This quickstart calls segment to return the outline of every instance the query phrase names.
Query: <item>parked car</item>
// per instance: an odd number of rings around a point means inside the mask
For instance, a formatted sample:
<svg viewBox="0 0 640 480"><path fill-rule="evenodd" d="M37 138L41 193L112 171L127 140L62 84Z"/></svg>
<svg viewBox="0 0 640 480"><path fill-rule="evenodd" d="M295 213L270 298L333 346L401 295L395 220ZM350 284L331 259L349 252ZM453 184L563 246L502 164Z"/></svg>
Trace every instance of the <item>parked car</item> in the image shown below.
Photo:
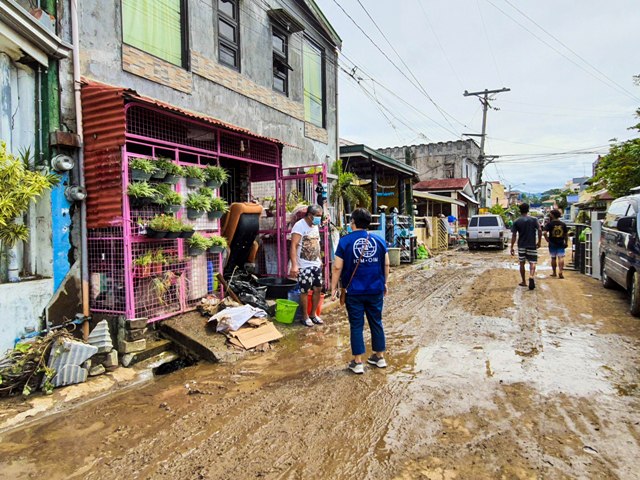
<svg viewBox="0 0 640 480"><path fill-rule="evenodd" d="M467 231L467 241L470 250L478 248L482 245L493 245L502 249L506 248L507 242L507 231L505 225L501 216L492 214L485 214L481 215L475 215L470 218Z"/></svg>
<svg viewBox="0 0 640 480"><path fill-rule="evenodd" d="M633 195L617 199L610 206L605 217L600 241L601 279L604 288L612 288L616 284L621 286L630 294L630 310L633 315L640 317L640 195Z"/></svg>

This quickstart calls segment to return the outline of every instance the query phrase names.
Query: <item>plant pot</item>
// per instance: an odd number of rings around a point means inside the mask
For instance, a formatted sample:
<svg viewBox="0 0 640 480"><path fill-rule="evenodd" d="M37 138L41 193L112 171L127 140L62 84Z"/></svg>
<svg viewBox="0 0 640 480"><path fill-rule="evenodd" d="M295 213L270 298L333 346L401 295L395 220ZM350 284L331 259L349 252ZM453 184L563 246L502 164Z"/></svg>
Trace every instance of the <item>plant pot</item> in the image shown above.
<svg viewBox="0 0 640 480"><path fill-rule="evenodd" d="M155 230L150 227L147 227L147 234L146 234L148 238L158 239L165 238L168 232L164 231L159 231Z"/></svg>
<svg viewBox="0 0 640 480"><path fill-rule="evenodd" d="M151 265L135 265L134 268L133 274L135 278L144 278L148 277L152 274Z"/></svg>
<svg viewBox="0 0 640 480"><path fill-rule="evenodd" d="M138 208L147 206L153 203L154 199L153 198L139 197L134 197L130 196L129 198L130 206Z"/></svg>
<svg viewBox="0 0 640 480"><path fill-rule="evenodd" d="M154 263L152 264L151 265L151 275L157 275L155 276L162 275L163 271L163 268L164 264L162 263Z"/></svg>
<svg viewBox="0 0 640 480"><path fill-rule="evenodd" d="M166 177L167 173L165 170L157 170L153 173L151 178L155 179L162 180Z"/></svg>
<svg viewBox="0 0 640 480"><path fill-rule="evenodd" d="M178 231L179 232L167 232L167 233L164 238L167 239L174 239L179 238L182 232Z"/></svg>
<svg viewBox="0 0 640 480"><path fill-rule="evenodd" d="M199 188L203 186L203 181L197 178L187 178L186 180L186 184L188 188Z"/></svg>
<svg viewBox="0 0 640 480"><path fill-rule="evenodd" d="M178 183L179 179L182 178L178 175L172 174L168 174L163 178L163 183L174 185Z"/></svg>
<svg viewBox="0 0 640 480"><path fill-rule="evenodd" d="M207 250L211 253L216 254L223 253L225 249L224 247L218 246L212 246Z"/></svg>
<svg viewBox="0 0 640 480"><path fill-rule="evenodd" d="M152 174L153 173L147 173L142 170L136 169L131 169L131 180L134 181L147 181L151 178Z"/></svg>
<svg viewBox="0 0 640 480"><path fill-rule="evenodd" d="M222 184L221 182L212 180L208 180L206 183L206 186L213 189L218 189Z"/></svg>
<svg viewBox="0 0 640 480"><path fill-rule="evenodd" d="M194 235L195 231L193 230L189 230L191 231L182 231L179 238L187 239L190 238Z"/></svg>
<svg viewBox="0 0 640 480"><path fill-rule="evenodd" d="M164 212L168 214L178 213L177 212L183 207L180 205L168 205L164 206Z"/></svg>
<svg viewBox="0 0 640 480"><path fill-rule="evenodd" d="M205 251L204 249L193 247L189 247L188 252L190 256L197 256L202 255Z"/></svg>
<svg viewBox="0 0 640 480"><path fill-rule="evenodd" d="M209 211L208 214L208 218L209 220L213 220L221 218L223 216L224 212L220 211L214 211L216 210L212 211Z"/></svg>
<svg viewBox="0 0 640 480"><path fill-rule="evenodd" d="M204 211L196 210L189 208L187 210L187 215L188 219L193 220L195 220L203 216L205 212Z"/></svg>

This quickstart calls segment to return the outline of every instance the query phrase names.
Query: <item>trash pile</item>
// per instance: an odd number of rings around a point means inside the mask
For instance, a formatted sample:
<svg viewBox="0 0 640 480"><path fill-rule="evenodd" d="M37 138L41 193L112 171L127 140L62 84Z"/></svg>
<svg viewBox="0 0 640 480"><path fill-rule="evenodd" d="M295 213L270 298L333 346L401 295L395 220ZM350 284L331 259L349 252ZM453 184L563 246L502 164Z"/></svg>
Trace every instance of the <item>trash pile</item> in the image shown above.
<svg viewBox="0 0 640 480"><path fill-rule="evenodd" d="M271 348L270 342L279 339L283 336L269 319L274 312L274 307L267 304L266 297L266 288L255 285L255 277L244 272L235 271L228 283L218 274L218 279L224 287L227 296L221 300L216 297L211 296L203 298L198 307L199 312L204 316L209 317L208 324L217 332L225 335L229 344L237 349L265 351Z"/></svg>

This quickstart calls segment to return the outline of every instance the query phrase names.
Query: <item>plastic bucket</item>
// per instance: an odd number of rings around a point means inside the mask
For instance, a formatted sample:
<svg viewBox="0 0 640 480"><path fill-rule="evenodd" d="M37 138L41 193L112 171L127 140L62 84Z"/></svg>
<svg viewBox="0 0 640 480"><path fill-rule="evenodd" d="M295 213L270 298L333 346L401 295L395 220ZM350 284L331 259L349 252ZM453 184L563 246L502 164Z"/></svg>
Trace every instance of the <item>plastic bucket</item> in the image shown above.
<svg viewBox="0 0 640 480"><path fill-rule="evenodd" d="M401 249L399 248L388 248L388 251L390 266L399 266L400 264L400 253Z"/></svg>
<svg viewBox="0 0 640 480"><path fill-rule="evenodd" d="M321 316L322 307L323 305L324 296L325 295L321 294L318 305L316 311L315 316ZM311 311L312 307L312 294L308 294L307 305L307 311L309 316L314 316Z"/></svg>
<svg viewBox="0 0 640 480"><path fill-rule="evenodd" d="M296 302L284 299L276 299L276 313L275 318L277 322L282 323L288 324L293 323L298 306Z"/></svg>

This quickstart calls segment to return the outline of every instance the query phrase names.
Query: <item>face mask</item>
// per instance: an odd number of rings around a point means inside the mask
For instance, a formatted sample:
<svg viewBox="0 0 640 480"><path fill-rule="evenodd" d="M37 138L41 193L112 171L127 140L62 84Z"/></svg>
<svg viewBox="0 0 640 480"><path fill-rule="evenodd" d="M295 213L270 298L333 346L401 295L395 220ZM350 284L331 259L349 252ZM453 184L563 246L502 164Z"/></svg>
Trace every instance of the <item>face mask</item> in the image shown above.
<svg viewBox="0 0 640 480"><path fill-rule="evenodd" d="M320 225L321 223L322 217L314 216L312 222L313 225Z"/></svg>

